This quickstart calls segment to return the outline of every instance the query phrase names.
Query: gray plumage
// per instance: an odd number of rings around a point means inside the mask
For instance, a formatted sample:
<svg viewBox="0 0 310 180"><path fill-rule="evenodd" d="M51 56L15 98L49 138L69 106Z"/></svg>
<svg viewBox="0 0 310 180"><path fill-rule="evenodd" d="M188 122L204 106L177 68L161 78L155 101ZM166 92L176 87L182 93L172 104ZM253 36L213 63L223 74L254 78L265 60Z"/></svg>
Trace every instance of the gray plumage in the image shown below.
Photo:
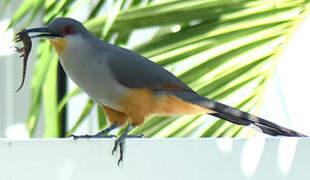
<svg viewBox="0 0 310 180"><path fill-rule="evenodd" d="M264 133L272 135L293 136L299 136L304 137L305 135L278 125L274 123L207 98L200 96L179 79L167 70L144 57L130 50L109 44L97 38L93 35L78 21L68 18L58 18L51 23L47 28L52 33L59 36L67 36L67 40L71 42L71 47L66 49L67 53L59 55L64 69L71 69L66 71L70 77L94 99L98 102L107 105L112 108L119 109L119 105L115 104L118 100L117 98L124 95L129 90L133 88L144 88L153 89L155 94L167 94L175 96L185 101L205 108L214 111L211 115L218 117L239 125L243 125L247 126L252 124L261 129ZM74 35L63 35L62 30L67 26L74 26L75 31ZM178 87L181 89L175 88L162 88L166 85L173 87ZM79 38L73 38L73 36L79 36ZM106 85L111 85L112 89ZM92 51L91 55L87 54ZM88 59L90 57L93 59Z"/></svg>
<svg viewBox="0 0 310 180"><path fill-rule="evenodd" d="M112 71L119 83L132 88L142 88L159 89L163 88L163 85L172 85L178 87L183 88L189 91L193 91L185 83L173 75L173 74L157 64L138 54L132 51L116 46L112 47L114 48L106 47L112 50L108 52L111 53L111 59L117 58L117 61L111 60L108 63L109 67L114 71ZM120 63L122 64L120 67Z"/></svg>

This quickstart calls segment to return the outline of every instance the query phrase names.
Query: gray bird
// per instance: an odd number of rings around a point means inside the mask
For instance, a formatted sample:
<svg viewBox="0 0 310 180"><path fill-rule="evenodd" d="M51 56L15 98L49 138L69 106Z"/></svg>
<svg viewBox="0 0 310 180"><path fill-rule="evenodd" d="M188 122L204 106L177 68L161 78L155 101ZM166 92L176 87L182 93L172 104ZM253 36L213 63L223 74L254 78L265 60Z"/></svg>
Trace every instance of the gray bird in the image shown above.
<svg viewBox="0 0 310 180"><path fill-rule="evenodd" d="M35 28L24 31L28 33L43 33L32 36L32 38L44 38L50 41L58 54L61 64L67 75L96 102L102 106L111 126L94 135L74 136L76 138L82 138L101 137L117 127L122 126L129 122L130 124L124 133L116 140L113 152L120 146L120 162L123 157L123 145L129 131L136 126L141 125L147 117L154 114L159 115L198 114L207 113L211 115L231 122L236 124L245 126L254 125L263 132L270 135L293 136L304 137L305 135L278 125L269 121L199 95L179 79L167 70L144 57L134 52L124 48L112 45L101 40L92 34L79 22L70 18L57 18L46 27Z"/></svg>

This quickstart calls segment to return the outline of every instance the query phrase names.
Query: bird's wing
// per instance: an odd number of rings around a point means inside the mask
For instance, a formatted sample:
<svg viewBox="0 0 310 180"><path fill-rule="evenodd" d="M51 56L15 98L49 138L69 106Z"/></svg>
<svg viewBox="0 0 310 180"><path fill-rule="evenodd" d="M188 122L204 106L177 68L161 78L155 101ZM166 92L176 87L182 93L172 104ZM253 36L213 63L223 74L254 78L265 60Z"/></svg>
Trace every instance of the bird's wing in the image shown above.
<svg viewBox="0 0 310 180"><path fill-rule="evenodd" d="M112 73L119 83L128 87L135 88L165 89L185 90L192 91L186 84L176 77L170 72L165 69L159 65L136 53L120 47L115 46L113 47L117 47L118 51L117 52L113 51L109 51L109 58L108 65L112 72Z"/></svg>
<svg viewBox="0 0 310 180"><path fill-rule="evenodd" d="M154 89L155 93L170 94L183 100L184 101L192 103L213 111L210 115L221 118L236 124L246 126L253 125L257 127L267 134L275 136L279 135L284 136L297 136L304 137L305 135L278 125L266 120L221 103L215 101L201 96L188 87L187 85L171 73L160 66L145 58L133 52L126 49L121 48L114 52L110 51L111 52L108 64L118 82L128 87L137 88L147 88Z"/></svg>

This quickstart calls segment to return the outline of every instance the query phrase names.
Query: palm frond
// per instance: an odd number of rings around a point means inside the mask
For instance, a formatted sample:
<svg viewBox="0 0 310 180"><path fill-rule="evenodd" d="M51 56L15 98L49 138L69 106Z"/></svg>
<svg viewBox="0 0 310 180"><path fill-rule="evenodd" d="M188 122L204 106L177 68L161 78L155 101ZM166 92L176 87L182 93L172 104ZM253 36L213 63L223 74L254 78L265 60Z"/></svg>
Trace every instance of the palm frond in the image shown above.
<svg viewBox="0 0 310 180"><path fill-rule="evenodd" d="M126 46L130 38L134 37L133 32L142 28L157 28L158 32L151 36L150 40L137 46L134 50L170 70L200 94L226 103L247 111L257 112L261 103L267 84L274 71L280 56L293 33L309 11L309 0L206 0L190 1L164 0L157 3L149 3L143 4L140 0L132 1L121 0L114 3L114 8L110 14L102 15L98 12L107 4L103 1L98 1L95 7L91 10L85 23L89 30L107 41L111 40L113 34L115 44ZM163 117L152 117L141 126L135 129L133 133L156 137L178 137L189 136L193 137L206 136L237 136L252 135L253 133L224 121L202 115L197 116ZM62 108L76 93L71 93L60 104L55 104L55 88L49 89L44 88L47 82L54 82L55 70L54 62L55 55L48 44L41 42L38 50L39 58L36 67L32 87L32 102L29 114L28 127L33 135L43 100L49 104L43 103L47 108L45 116L49 123L59 116L57 114ZM26 14L30 14L29 23L40 9L47 8L44 17L45 22L49 22L57 16L70 16L72 5L83 2L78 0L72 1L47 1L42 8L42 1L30 0L23 2L13 17L10 26L16 25ZM100 129L108 125L103 114L101 108L97 108ZM92 105L89 100L77 124L83 121ZM47 130L47 136L57 136L56 126L51 124L47 127L55 130ZM59 110L53 112L52 107ZM77 125L69 133L73 133Z"/></svg>

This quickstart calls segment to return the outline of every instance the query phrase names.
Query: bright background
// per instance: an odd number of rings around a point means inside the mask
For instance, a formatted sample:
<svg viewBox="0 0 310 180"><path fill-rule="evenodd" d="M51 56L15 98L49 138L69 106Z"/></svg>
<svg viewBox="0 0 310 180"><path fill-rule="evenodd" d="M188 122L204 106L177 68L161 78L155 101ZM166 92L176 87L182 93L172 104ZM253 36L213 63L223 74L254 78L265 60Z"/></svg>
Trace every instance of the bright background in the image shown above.
<svg viewBox="0 0 310 180"><path fill-rule="evenodd" d="M309 45L310 19L308 15L300 26L289 42L287 47L283 53L271 82L270 83L265 96L261 115L275 122L281 123L284 119L286 123L285 125L310 135L310 120L308 115L310 98L309 91L310 93L310 82L309 84L310 71Z"/></svg>
<svg viewBox="0 0 310 180"><path fill-rule="evenodd" d="M306 134L310 134L310 126L307 114L308 108L310 86L307 80L310 75L309 69L308 47L310 27L310 17L306 18L290 41L280 60L276 71L265 95L264 102L261 111L260 116ZM4 28L9 22L8 18L11 14L0 15L0 109L0 137L21 138L27 137L25 130L25 125L27 117L27 112L29 108L31 76L34 66L35 53L33 52L29 59L27 75L25 85L21 91L17 93L14 93L21 80L22 61L20 61L17 53L13 52L13 46L12 41L14 33L12 29L4 33ZM88 97L84 94L73 99L69 104L69 125L75 123L71 120L76 120ZM91 132L97 129L96 124L93 120L96 118L95 112L93 112L88 121L86 121L76 133L82 133ZM132 46L136 43L150 37L148 32L140 31L132 42ZM35 137L41 137L43 133L44 121L39 121L38 131ZM38 19L31 26L39 26L41 21ZM73 17L78 17L83 18L81 13L76 13ZM72 80L69 83L70 88L74 86ZM22 27L16 27L18 30ZM37 46L34 44L33 49Z"/></svg>

